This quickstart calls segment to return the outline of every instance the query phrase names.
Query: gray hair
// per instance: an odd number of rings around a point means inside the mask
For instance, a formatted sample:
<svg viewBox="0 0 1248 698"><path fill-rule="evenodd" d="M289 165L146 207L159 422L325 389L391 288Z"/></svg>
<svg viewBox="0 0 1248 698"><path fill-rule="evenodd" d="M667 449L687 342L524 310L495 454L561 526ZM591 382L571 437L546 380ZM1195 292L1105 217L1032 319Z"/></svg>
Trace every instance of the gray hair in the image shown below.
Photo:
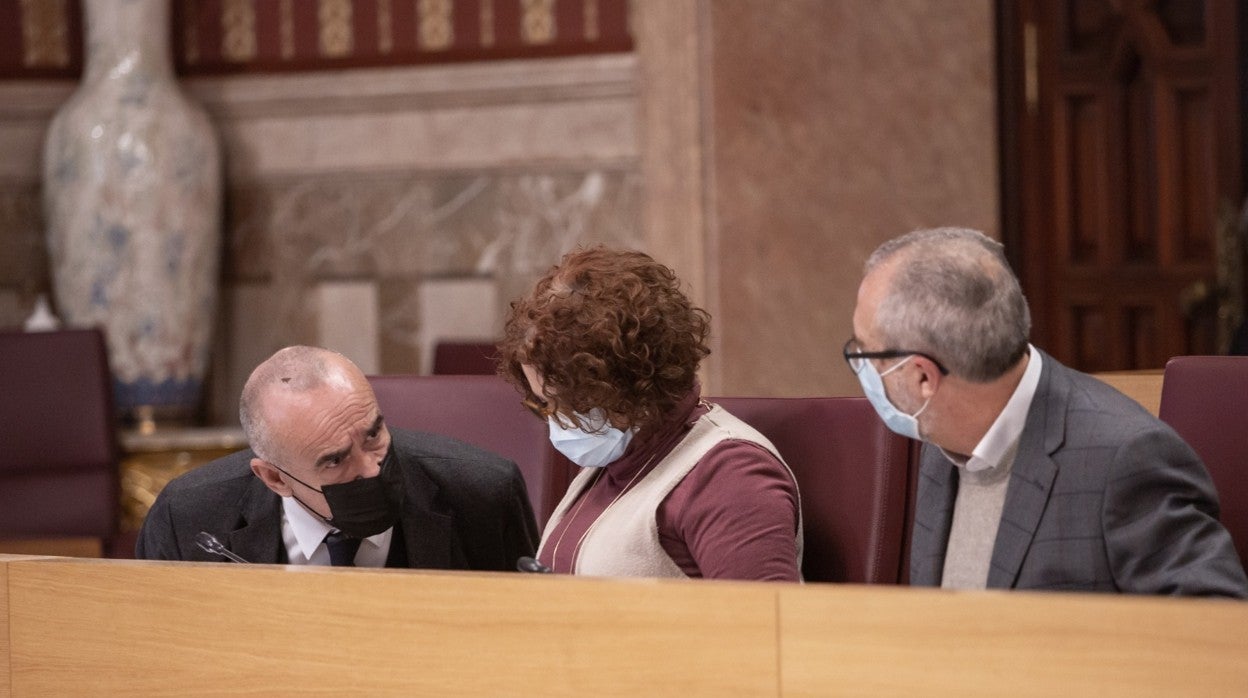
<svg viewBox="0 0 1248 698"><path fill-rule="evenodd" d="M306 346L292 346L280 350L253 371L244 387L240 397L239 411L240 423L251 448L259 458L274 463L279 450L269 426L263 407L264 398L277 388L292 393L300 393L319 388L342 374L343 361L353 366L343 355L322 348Z"/></svg>
<svg viewBox="0 0 1248 698"><path fill-rule="evenodd" d="M972 381L986 382L1001 376L1025 354L1030 330L1030 313L1018 281L1010 268L999 243L974 230L948 227L915 231L882 244L866 261L866 272L895 257L898 266L875 317L875 328L891 348L927 353L938 359L951 373Z"/></svg>

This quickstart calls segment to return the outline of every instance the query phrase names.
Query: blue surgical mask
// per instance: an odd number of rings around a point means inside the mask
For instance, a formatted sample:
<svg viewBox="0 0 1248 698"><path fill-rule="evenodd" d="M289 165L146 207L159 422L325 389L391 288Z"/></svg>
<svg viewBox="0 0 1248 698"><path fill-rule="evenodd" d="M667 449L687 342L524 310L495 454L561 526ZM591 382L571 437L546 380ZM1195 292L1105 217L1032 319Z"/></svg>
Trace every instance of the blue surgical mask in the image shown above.
<svg viewBox="0 0 1248 698"><path fill-rule="evenodd" d="M577 415L583 423L590 427L594 427L591 432L573 426L565 428L554 415L548 417L549 429L549 437L553 447L574 463L582 467L603 467L616 460L623 455L636 430L632 429L626 431L611 426L607 421L605 414L601 409L596 408L587 415Z"/></svg>
<svg viewBox="0 0 1248 698"><path fill-rule="evenodd" d="M865 395L888 428L898 434L917 440L921 440L917 418L927 408L930 398L913 416L902 412L893 405L887 396L882 378L905 364L911 357L907 358L880 374L869 359L857 374Z"/></svg>

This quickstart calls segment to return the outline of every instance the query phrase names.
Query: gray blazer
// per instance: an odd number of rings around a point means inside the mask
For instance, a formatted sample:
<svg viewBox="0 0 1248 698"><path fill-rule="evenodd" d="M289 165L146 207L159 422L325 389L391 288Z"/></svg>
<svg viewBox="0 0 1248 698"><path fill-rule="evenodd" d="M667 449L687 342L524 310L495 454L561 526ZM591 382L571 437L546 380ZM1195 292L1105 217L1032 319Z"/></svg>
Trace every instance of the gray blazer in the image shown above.
<svg viewBox="0 0 1248 698"><path fill-rule="evenodd" d="M1174 431L1124 395L1092 377L1066 367L1043 354L1043 371L1025 423L1010 479L987 582L987 587L1248 597L1248 582L1227 531L1219 523L1216 491L1200 459ZM911 551L911 585L939 586L942 576L958 482L957 470L934 445L923 445Z"/></svg>
<svg viewBox="0 0 1248 698"><path fill-rule="evenodd" d="M406 548L408 567L440 569L515 570L517 557L534 555L538 530L522 477L514 463L475 447L446 437L391 428L393 453L404 479L406 494L400 530ZM282 500L251 472L249 464L254 452L247 449L216 460L176 478L163 489L147 515L136 545L136 557L143 559L222 561L197 547L193 539L202 530L213 534L228 548L251 563L285 563L287 558L281 535Z"/></svg>

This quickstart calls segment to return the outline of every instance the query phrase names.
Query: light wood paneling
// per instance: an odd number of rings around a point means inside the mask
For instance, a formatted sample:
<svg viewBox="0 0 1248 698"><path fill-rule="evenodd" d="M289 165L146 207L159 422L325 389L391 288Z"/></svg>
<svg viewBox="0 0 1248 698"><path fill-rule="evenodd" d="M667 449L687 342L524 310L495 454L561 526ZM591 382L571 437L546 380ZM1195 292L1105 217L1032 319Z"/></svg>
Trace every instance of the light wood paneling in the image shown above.
<svg viewBox="0 0 1248 698"><path fill-rule="evenodd" d="M887 587L832 587L785 588L780 591L781 693L785 696L824 696L836 693L877 696L1037 696L1094 695L1099 698L1184 695L1207 696L1248 696L1248 604L1236 601L999 592L963 593Z"/></svg>
<svg viewBox="0 0 1248 698"><path fill-rule="evenodd" d="M1096 373L1095 377L1115 388L1140 404L1156 417L1159 413L1163 375L1163 369L1147 369L1145 370Z"/></svg>
<svg viewBox="0 0 1248 698"><path fill-rule="evenodd" d="M42 538L0 539L0 554L83 557L98 558L103 556L103 543L101 539L90 537L63 537L59 538Z"/></svg>
<svg viewBox="0 0 1248 698"><path fill-rule="evenodd" d="M0 556L0 698L7 698L11 697L10 680L10 656L8 587L7 561L4 556Z"/></svg>
<svg viewBox="0 0 1248 698"><path fill-rule="evenodd" d="M774 695L778 684L774 592L762 585L625 582L494 574L460 575L400 571L66 560L10 563L13 695L174 696L253 694L504 696Z"/></svg>

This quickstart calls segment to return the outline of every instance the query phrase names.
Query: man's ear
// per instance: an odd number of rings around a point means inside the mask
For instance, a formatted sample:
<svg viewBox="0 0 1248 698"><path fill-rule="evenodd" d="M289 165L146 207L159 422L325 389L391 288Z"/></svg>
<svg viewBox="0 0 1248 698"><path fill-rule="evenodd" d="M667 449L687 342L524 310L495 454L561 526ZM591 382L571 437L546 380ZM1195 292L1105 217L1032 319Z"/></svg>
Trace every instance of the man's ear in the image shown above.
<svg viewBox="0 0 1248 698"><path fill-rule="evenodd" d="M925 401L930 399L935 393L944 377L937 365L931 360L923 356L916 356L914 360L916 364L920 369L920 394Z"/></svg>
<svg viewBox="0 0 1248 698"><path fill-rule="evenodd" d="M250 466L253 473L258 478L271 490L281 496L292 496L293 489L286 483L280 472L275 466L260 458L256 457L251 459Z"/></svg>

